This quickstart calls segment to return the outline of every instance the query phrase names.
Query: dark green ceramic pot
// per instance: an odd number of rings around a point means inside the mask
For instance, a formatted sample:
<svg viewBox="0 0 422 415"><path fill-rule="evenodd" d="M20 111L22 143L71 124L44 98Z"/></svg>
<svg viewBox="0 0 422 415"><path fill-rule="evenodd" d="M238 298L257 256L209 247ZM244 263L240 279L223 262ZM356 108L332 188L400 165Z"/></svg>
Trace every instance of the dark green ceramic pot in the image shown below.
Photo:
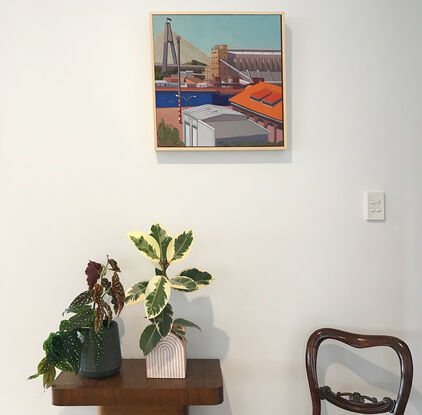
<svg viewBox="0 0 422 415"><path fill-rule="evenodd" d="M111 321L108 327L105 325L104 340L104 352L96 366L95 361L95 353L90 341L89 332L85 338L82 346L81 361L80 374L86 377L98 379L109 377L120 371L122 360L120 345L120 340L118 326L115 321Z"/></svg>

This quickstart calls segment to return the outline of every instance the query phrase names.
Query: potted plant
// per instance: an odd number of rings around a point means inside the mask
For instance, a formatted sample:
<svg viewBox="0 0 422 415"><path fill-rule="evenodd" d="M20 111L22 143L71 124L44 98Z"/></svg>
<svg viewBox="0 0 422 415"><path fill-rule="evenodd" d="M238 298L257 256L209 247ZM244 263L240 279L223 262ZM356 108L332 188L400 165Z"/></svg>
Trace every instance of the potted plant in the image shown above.
<svg viewBox="0 0 422 415"><path fill-rule="evenodd" d="M190 292L195 291L210 284L214 280L209 273L195 268L189 268L174 276L169 276L168 271L169 266L182 260L188 255L193 243L193 234L192 230L184 231L173 239L160 224L156 223L152 226L149 234L136 231L127 234L137 249L148 259L153 263L156 275L149 280L144 280L136 283L127 290L125 301L128 306L143 302L146 317L151 323L144 330L140 337L139 344L146 358L147 377L157 377L184 378L186 370L186 327L192 327L200 329L196 324L182 318L174 318L174 313L169 301L172 289L184 292Z"/></svg>
<svg viewBox="0 0 422 415"><path fill-rule="evenodd" d="M60 321L59 330L50 334L43 344L45 356L38 365L37 373L29 377L31 380L43 374L43 385L47 388L51 386L56 376L56 369L77 373L87 377L98 378L108 377L119 371L121 364L120 340L117 323L113 319L113 309L115 315L119 315L124 305L124 290L119 278L120 269L116 261L107 257L107 261L104 265L90 260L86 269L88 289L77 296L63 314L71 314L70 318ZM111 282L106 276L109 270L112 274ZM107 297L111 304L106 301Z"/></svg>

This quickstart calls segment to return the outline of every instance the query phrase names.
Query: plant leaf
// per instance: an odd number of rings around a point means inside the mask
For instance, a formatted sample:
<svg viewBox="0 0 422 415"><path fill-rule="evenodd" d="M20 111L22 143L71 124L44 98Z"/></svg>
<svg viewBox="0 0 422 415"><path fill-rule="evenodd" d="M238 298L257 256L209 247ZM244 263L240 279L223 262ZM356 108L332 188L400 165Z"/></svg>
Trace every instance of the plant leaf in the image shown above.
<svg viewBox="0 0 422 415"><path fill-rule="evenodd" d="M176 318L173 323L175 326L188 327L195 328L201 331L202 331L200 327L196 324L188 320L181 318Z"/></svg>
<svg viewBox="0 0 422 415"><path fill-rule="evenodd" d="M197 290L198 288L194 280L188 277L184 276L179 276L170 279L171 288L181 291L189 292Z"/></svg>
<svg viewBox="0 0 422 415"><path fill-rule="evenodd" d="M94 289L93 300L94 302L98 303L100 299L104 289L103 288L100 284L98 284L98 283L94 285Z"/></svg>
<svg viewBox="0 0 422 415"><path fill-rule="evenodd" d="M48 357L44 357L40 362L37 367L38 375L46 373L48 370L49 364L47 358Z"/></svg>
<svg viewBox="0 0 422 415"><path fill-rule="evenodd" d="M47 339L43 344L43 348L46 353L47 360L49 365L55 365L65 359L65 351L62 340L60 332L56 333L51 333Z"/></svg>
<svg viewBox="0 0 422 415"><path fill-rule="evenodd" d="M166 337L169 333L172 327L173 321L173 310L172 306L168 303L167 304L163 310L158 316L153 319L153 321L157 327L158 330L161 337Z"/></svg>
<svg viewBox="0 0 422 415"><path fill-rule="evenodd" d="M115 299L115 311L117 315L119 315L123 309L125 297L124 289L121 283L118 275L116 270L113 275L112 278L112 297L114 301Z"/></svg>
<svg viewBox="0 0 422 415"><path fill-rule="evenodd" d="M109 278L103 277L101 281L101 284L104 289L104 291L107 291L111 289L111 282L107 279Z"/></svg>
<svg viewBox="0 0 422 415"><path fill-rule="evenodd" d="M56 371L54 366L52 365L50 365L47 372L43 374L43 384L44 388L49 388L53 383L56 375Z"/></svg>
<svg viewBox="0 0 422 415"><path fill-rule="evenodd" d="M154 263L158 264L160 260L160 248L157 241L151 236L147 234L142 232L135 231L133 232L129 232L127 235L131 240L139 251L148 259Z"/></svg>
<svg viewBox="0 0 422 415"><path fill-rule="evenodd" d="M34 379L43 374L47 372L49 367L49 363L48 362L47 357L44 357L39 363L37 367L37 373L28 377L27 379L29 380Z"/></svg>
<svg viewBox="0 0 422 415"><path fill-rule="evenodd" d="M179 337L186 342L187 342L186 334L185 330L181 329L182 328L174 327L173 325L172 331Z"/></svg>
<svg viewBox="0 0 422 415"><path fill-rule="evenodd" d="M98 333L93 329L90 329L88 334L85 338L84 341L89 341L92 348L93 348L95 356L95 364L97 365L100 359L104 352L104 348L105 340L104 336L105 330L103 325L102 324Z"/></svg>
<svg viewBox="0 0 422 415"><path fill-rule="evenodd" d="M166 277L162 276L154 276L149 282L146 288L145 293L145 310L147 318L151 319L157 316L165 307L169 300L171 289L170 282Z"/></svg>
<svg viewBox="0 0 422 415"><path fill-rule="evenodd" d="M109 304L103 300L100 300L99 304L100 304L104 311L106 315L105 314L105 318L111 321L113 319L113 315L112 310Z"/></svg>
<svg viewBox="0 0 422 415"><path fill-rule="evenodd" d="M105 312L103 307L99 304L98 303L94 313L95 316L94 321L94 326L95 332L97 332L98 333L103 324L103 321L105 316Z"/></svg>
<svg viewBox="0 0 422 415"><path fill-rule="evenodd" d="M154 348L158 343L160 341L161 337L155 324L151 324L144 329L143 333L142 333L139 341L139 345L145 356L149 354Z"/></svg>
<svg viewBox="0 0 422 415"><path fill-rule="evenodd" d="M66 328L67 331L70 331L81 328L90 328L94 319L93 309L90 307L86 309L83 309L79 312L73 316L69 318L69 322Z"/></svg>
<svg viewBox="0 0 422 415"><path fill-rule="evenodd" d="M60 323L59 327L59 331L63 332L67 330L69 326L69 321L67 320L62 320Z"/></svg>
<svg viewBox="0 0 422 415"><path fill-rule="evenodd" d="M71 367L69 371L73 371L78 374L80 367L81 353L82 347L82 343L78 335L77 329L69 332L62 333L63 345L65 350L67 361L70 363Z"/></svg>
<svg viewBox="0 0 422 415"><path fill-rule="evenodd" d="M78 305L76 306L70 307L63 312L66 313L73 313L77 314L83 312L87 312L88 310L92 310L92 307L89 305Z"/></svg>
<svg viewBox="0 0 422 415"><path fill-rule="evenodd" d="M166 230L158 223L156 223L151 226L151 230L150 235L151 236L156 240L159 246L160 250L160 257L164 263L167 261L166 252L167 254L167 248L169 244L172 239L168 234Z"/></svg>
<svg viewBox="0 0 422 415"><path fill-rule="evenodd" d="M117 272L121 272L121 271L117 263L114 259L108 258L108 263L113 271Z"/></svg>
<svg viewBox="0 0 422 415"><path fill-rule="evenodd" d="M89 289L91 291L97 281L100 277L100 273L102 272L102 265L98 263L90 260L85 271L85 273L87 276L87 281Z"/></svg>
<svg viewBox="0 0 422 415"><path fill-rule="evenodd" d="M213 280L212 276L208 273L209 272L199 270L196 268L192 268L183 271L179 273L179 276L185 276L190 278L194 280L198 288L199 289L205 286L210 284Z"/></svg>
<svg viewBox="0 0 422 415"><path fill-rule="evenodd" d="M68 372L74 372L73 368L66 359L61 360L63 361L58 362L55 366L60 370Z"/></svg>
<svg viewBox="0 0 422 415"><path fill-rule="evenodd" d="M93 296L94 294L93 290L87 290L78 295L72 302L69 307L70 308L71 308L78 305L85 305L91 303L93 300Z"/></svg>
<svg viewBox="0 0 422 415"><path fill-rule="evenodd" d="M176 238L171 240L168 246L167 251L167 261L170 263L174 263L180 261L189 254L193 241L193 234L192 230L188 230L190 231L185 231L177 236Z"/></svg>
<svg viewBox="0 0 422 415"><path fill-rule="evenodd" d="M136 304L145 300L145 291L149 281L141 281L134 284L127 290L125 298L125 303L128 305L132 305Z"/></svg>

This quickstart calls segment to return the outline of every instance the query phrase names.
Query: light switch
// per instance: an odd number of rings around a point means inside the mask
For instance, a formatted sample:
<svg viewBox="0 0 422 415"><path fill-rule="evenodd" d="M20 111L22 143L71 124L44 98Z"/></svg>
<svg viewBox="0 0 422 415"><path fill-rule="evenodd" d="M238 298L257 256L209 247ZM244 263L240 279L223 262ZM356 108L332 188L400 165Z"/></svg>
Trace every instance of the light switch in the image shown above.
<svg viewBox="0 0 422 415"><path fill-rule="evenodd" d="M385 197L384 192L365 192L364 203L364 216L367 221L381 221L385 220Z"/></svg>

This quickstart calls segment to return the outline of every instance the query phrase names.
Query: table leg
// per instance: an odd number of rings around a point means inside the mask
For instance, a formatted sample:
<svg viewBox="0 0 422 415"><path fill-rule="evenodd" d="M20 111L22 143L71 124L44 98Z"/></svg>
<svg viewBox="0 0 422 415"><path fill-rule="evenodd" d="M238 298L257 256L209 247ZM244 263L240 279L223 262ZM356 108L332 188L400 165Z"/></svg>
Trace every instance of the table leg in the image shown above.
<svg viewBox="0 0 422 415"><path fill-rule="evenodd" d="M189 415L189 406L177 407L171 407L137 406L98 406L98 415Z"/></svg>

